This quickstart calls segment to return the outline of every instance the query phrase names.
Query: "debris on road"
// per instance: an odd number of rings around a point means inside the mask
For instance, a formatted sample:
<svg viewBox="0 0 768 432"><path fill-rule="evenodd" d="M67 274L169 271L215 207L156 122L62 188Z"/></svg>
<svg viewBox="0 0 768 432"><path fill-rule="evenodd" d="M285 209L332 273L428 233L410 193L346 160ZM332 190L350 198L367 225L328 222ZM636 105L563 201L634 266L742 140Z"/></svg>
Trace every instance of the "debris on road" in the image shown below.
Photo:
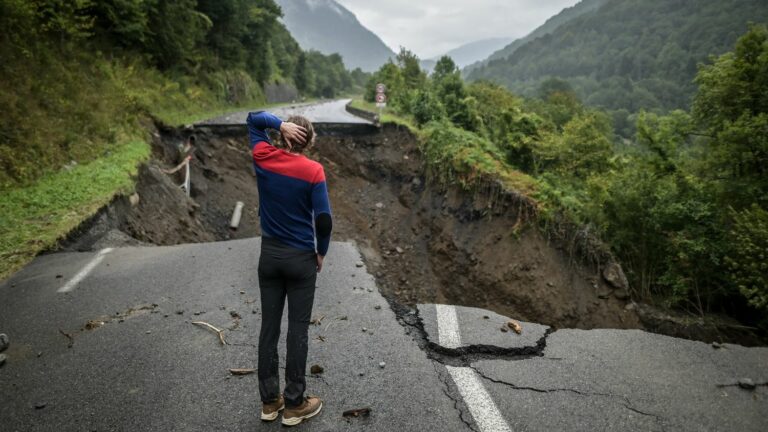
<svg viewBox="0 0 768 432"><path fill-rule="evenodd" d="M738 382L738 386L741 388L749 390L753 390L757 387L755 383L752 379L748 378L741 378Z"/></svg>
<svg viewBox="0 0 768 432"><path fill-rule="evenodd" d="M316 364L311 366L310 371L313 374L320 374L324 372L324 368L321 366Z"/></svg>
<svg viewBox="0 0 768 432"><path fill-rule="evenodd" d="M104 321L90 320L88 320L85 325L84 328L87 330L92 330L100 327L104 325L105 323Z"/></svg>
<svg viewBox="0 0 768 432"><path fill-rule="evenodd" d="M223 335L223 330L219 329L216 327L206 322L200 321L195 321L190 324L196 325L207 328L217 333L222 346L223 345L227 345Z"/></svg>
<svg viewBox="0 0 768 432"><path fill-rule="evenodd" d="M719 342L712 342L712 344L711 344L714 349L719 349L723 348L723 344Z"/></svg>
<svg viewBox="0 0 768 432"><path fill-rule="evenodd" d="M233 310L229 312L229 313L231 317L237 319L241 319L241 315L236 311Z"/></svg>
<svg viewBox="0 0 768 432"><path fill-rule="evenodd" d="M240 376L252 374L256 372L256 369L250 368L230 368L229 370L232 375Z"/></svg>
<svg viewBox="0 0 768 432"><path fill-rule="evenodd" d="M347 410L343 412L342 416L346 418L353 417L366 417L370 416L371 408L367 407L363 408L360 408Z"/></svg>
<svg viewBox="0 0 768 432"><path fill-rule="evenodd" d="M510 320L507 322L507 326L515 332L515 333L520 334L522 333L522 328L520 324L516 321L514 320Z"/></svg>
<svg viewBox="0 0 768 432"><path fill-rule="evenodd" d="M6 350L9 346L9 339L7 335L3 333L4 334L0 334L0 352L2 352Z"/></svg>
<svg viewBox="0 0 768 432"><path fill-rule="evenodd" d="M383 369L384 367L385 369L386 363L382 361L382 362L379 363L379 367Z"/></svg>
<svg viewBox="0 0 768 432"><path fill-rule="evenodd" d="M74 339L72 335L63 331L60 329L59 328L59 332L69 340L67 348L72 348L72 347L74 343Z"/></svg>
<svg viewBox="0 0 768 432"><path fill-rule="evenodd" d="M321 325L322 320L325 318L325 315L321 315L320 317L313 318L310 322L310 324L315 325Z"/></svg>
<svg viewBox="0 0 768 432"><path fill-rule="evenodd" d="M508 331L507 327L503 326L500 329L500 331L504 333L508 332Z"/></svg>
<svg viewBox="0 0 768 432"><path fill-rule="evenodd" d="M348 320L348 318L345 314L345 316L342 316L337 319L339 320Z"/></svg>
<svg viewBox="0 0 768 432"><path fill-rule="evenodd" d="M325 342L325 337L321 335L319 335L315 338L322 342Z"/></svg>
<svg viewBox="0 0 768 432"><path fill-rule="evenodd" d="M42 403L37 403L34 405L34 409L38 410L43 409L47 406L47 405L48 404L40 402Z"/></svg>
<svg viewBox="0 0 768 432"><path fill-rule="evenodd" d="M365 264L361 261L359 261L356 263L356 267L359 268L363 267L364 265Z"/></svg>
<svg viewBox="0 0 768 432"><path fill-rule="evenodd" d="M376 305L374 308L374 309L379 310L381 309L381 306L380 305Z"/></svg>

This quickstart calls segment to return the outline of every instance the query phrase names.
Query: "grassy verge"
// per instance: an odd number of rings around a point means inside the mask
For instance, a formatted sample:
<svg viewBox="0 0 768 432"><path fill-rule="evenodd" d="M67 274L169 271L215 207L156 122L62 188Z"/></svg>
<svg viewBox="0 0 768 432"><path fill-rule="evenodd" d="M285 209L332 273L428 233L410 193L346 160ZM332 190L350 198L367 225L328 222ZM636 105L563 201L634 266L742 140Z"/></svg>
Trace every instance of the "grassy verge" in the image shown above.
<svg viewBox="0 0 768 432"><path fill-rule="evenodd" d="M412 119L385 110L381 119L381 123L391 123L407 127L419 138L428 168L438 180L444 183L458 182L462 187L469 189L488 180L497 180L508 189L530 197L537 189L537 182L530 176L517 170L503 162L504 158L491 142L477 134L457 128L448 122L439 123L433 122L420 129ZM355 98L350 105L355 108L378 113L378 109L375 104Z"/></svg>
<svg viewBox="0 0 768 432"><path fill-rule="evenodd" d="M24 265L40 252L56 244L56 242L107 203L118 193L130 192L133 188L138 164L150 156L150 146L138 138L115 145L105 156L88 163L45 175L31 185L3 191L0 195L0 280L4 279Z"/></svg>

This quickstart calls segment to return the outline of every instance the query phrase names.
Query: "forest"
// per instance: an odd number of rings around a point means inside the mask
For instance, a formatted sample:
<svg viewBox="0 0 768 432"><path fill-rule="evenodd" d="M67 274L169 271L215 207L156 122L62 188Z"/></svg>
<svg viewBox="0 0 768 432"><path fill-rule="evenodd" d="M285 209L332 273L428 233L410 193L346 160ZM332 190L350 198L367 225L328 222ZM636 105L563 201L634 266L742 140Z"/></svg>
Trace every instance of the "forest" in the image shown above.
<svg viewBox="0 0 768 432"><path fill-rule="evenodd" d="M749 325L768 327L768 90L768 30L765 25L754 25L724 54L700 66L691 85L695 89L690 106L663 115L639 109L634 137L629 141L616 136L609 113L585 104L567 82L552 78L541 83L533 98L519 97L499 85L483 81L465 83L451 58L441 57L430 77L419 69L417 56L405 50L374 74L367 87L366 98L373 101L375 83L386 83L391 109L418 125L428 166L438 179L457 182L471 190L482 177L492 177L536 200L543 228L564 219L597 234L620 260L630 280L635 299L684 310L697 314L726 313Z"/></svg>
<svg viewBox="0 0 768 432"><path fill-rule="evenodd" d="M730 2L711 0L642 0L612 0L601 5L597 10L572 18L550 33L528 42L503 58L491 59L486 66L474 70L468 75L469 80L490 80L505 86L517 94L533 97L543 82L552 77L566 80L585 104L609 111L617 133L625 137L634 136L638 112L642 110L664 113L676 109L687 109L697 89L693 81L699 63L707 61L710 55L720 55L728 50L751 22L759 23L768 21L768 4L761 0L741 0Z"/></svg>
<svg viewBox="0 0 768 432"><path fill-rule="evenodd" d="M68 164L85 162L109 153L117 142L138 130L141 121L151 118L168 123L180 123L192 116L228 107L265 103L264 84L284 84L296 88L303 97L330 97L362 85L368 77L360 71L346 71L340 56L303 51L279 20L281 9L270 0L0 0L0 104L3 108L0 126L0 189L28 184L46 173Z"/></svg>

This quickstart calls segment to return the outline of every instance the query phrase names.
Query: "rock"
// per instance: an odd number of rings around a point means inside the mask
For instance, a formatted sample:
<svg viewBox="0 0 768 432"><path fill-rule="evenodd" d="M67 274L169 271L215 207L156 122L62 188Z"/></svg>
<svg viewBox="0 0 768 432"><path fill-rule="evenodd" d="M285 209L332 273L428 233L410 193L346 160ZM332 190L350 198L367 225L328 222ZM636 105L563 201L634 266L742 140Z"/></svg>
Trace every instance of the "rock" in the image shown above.
<svg viewBox="0 0 768 432"><path fill-rule="evenodd" d="M377 202L375 205L375 206L377 209L381 209L384 208L384 204L381 202Z"/></svg>
<svg viewBox="0 0 768 432"><path fill-rule="evenodd" d="M313 374L320 374L324 372L324 368L319 365L316 364L311 366L310 371Z"/></svg>
<svg viewBox="0 0 768 432"><path fill-rule="evenodd" d="M548 282L545 284L549 287L553 287L555 286L554 283L550 282Z"/></svg>
<svg viewBox="0 0 768 432"><path fill-rule="evenodd" d="M7 355L5 354L0 354L0 367L2 367L5 363L7 359Z"/></svg>
<svg viewBox="0 0 768 432"><path fill-rule="evenodd" d="M176 310L175 314L176 313L178 315L182 315L184 314L184 310Z"/></svg>
<svg viewBox="0 0 768 432"><path fill-rule="evenodd" d="M9 339L7 335L5 334L0 334L0 352L2 352L6 350L9 346Z"/></svg>
<svg viewBox="0 0 768 432"><path fill-rule="evenodd" d="M355 264L357 268L360 268L364 266L364 263L361 261L359 261Z"/></svg>
<svg viewBox="0 0 768 432"><path fill-rule="evenodd" d="M45 403L41 402L34 404L34 408L39 410L44 408L48 405Z"/></svg>
<svg viewBox="0 0 768 432"><path fill-rule="evenodd" d="M414 177L412 180L412 184L417 187L421 185L421 181L418 177Z"/></svg>
<svg viewBox="0 0 768 432"><path fill-rule="evenodd" d="M236 311L235 312L234 310L229 312L230 316L235 319L241 319L241 315Z"/></svg>
<svg viewBox="0 0 768 432"><path fill-rule="evenodd" d="M613 292L614 296L618 299L621 300L626 300L630 298L630 295L627 289L623 288L619 288Z"/></svg>
<svg viewBox="0 0 768 432"><path fill-rule="evenodd" d="M738 382L739 387L749 390L754 390L756 387L756 383L755 385L754 381L749 378L741 378Z"/></svg>
<svg viewBox="0 0 768 432"><path fill-rule="evenodd" d="M484 315L482 318L487 320L487 319L491 318L487 315Z"/></svg>
<svg viewBox="0 0 768 432"><path fill-rule="evenodd" d="M376 305L374 308L374 309L379 310L381 309L381 306L380 305Z"/></svg>
<svg viewBox="0 0 768 432"><path fill-rule="evenodd" d="M395 248L395 249L397 253L402 254L404 253L404 250L402 248L398 247Z"/></svg>
<svg viewBox="0 0 768 432"><path fill-rule="evenodd" d="M723 348L723 347L722 343L716 342L712 342L712 344L711 344L714 349L719 349Z"/></svg>
<svg viewBox="0 0 768 432"><path fill-rule="evenodd" d="M506 326L502 326L500 329L500 331L504 333L508 332L508 330Z"/></svg>
<svg viewBox="0 0 768 432"><path fill-rule="evenodd" d="M362 332L367 332L368 330L366 327L362 327Z"/></svg>
<svg viewBox="0 0 768 432"><path fill-rule="evenodd" d="M616 262L612 262L604 269L603 273L603 277L613 288L628 290L629 287L627 279L620 265Z"/></svg>
<svg viewBox="0 0 768 432"><path fill-rule="evenodd" d="M373 288L368 288L367 291L369 292L373 292Z"/></svg>
<svg viewBox="0 0 768 432"><path fill-rule="evenodd" d="M129 197L129 201L132 207L134 207L138 205L140 200L140 197L138 193L134 193Z"/></svg>
<svg viewBox="0 0 768 432"><path fill-rule="evenodd" d="M149 330L144 333L148 334L151 334L151 331Z"/></svg>
<svg viewBox="0 0 768 432"><path fill-rule="evenodd" d="M636 304L633 302L631 302L627 304L624 309L628 311L635 310L636 308Z"/></svg>
<svg viewBox="0 0 768 432"><path fill-rule="evenodd" d="M598 293L598 298L603 299L608 299L610 296L611 295L611 291L609 290L603 290Z"/></svg>
<svg viewBox="0 0 768 432"><path fill-rule="evenodd" d="M383 369L384 367L385 369L386 363L382 361L382 362L379 363L379 367Z"/></svg>
<svg viewBox="0 0 768 432"><path fill-rule="evenodd" d="M362 376L361 377L365 375L364 372L360 371L359 373L358 371L358 376Z"/></svg>

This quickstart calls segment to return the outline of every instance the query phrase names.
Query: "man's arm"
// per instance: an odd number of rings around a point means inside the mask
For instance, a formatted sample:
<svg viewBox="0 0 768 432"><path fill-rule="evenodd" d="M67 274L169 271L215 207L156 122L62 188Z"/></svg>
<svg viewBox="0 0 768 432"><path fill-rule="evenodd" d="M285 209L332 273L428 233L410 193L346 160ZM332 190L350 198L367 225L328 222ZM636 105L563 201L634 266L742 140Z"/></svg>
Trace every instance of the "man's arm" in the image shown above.
<svg viewBox="0 0 768 432"><path fill-rule="evenodd" d="M306 130L302 127L290 122L284 122L276 116L266 111L250 112L247 118L247 123L250 140L250 147L253 148L257 142L266 142L272 144L266 129L272 129L280 131L288 145L293 141L302 140L306 140Z"/></svg>
<svg viewBox="0 0 768 432"><path fill-rule="evenodd" d="M315 230L317 241L318 267L318 272L322 267L322 258L327 254L330 242L332 227L332 221L331 212L326 183L324 175L321 170L322 180L315 183L312 190L312 203L314 218Z"/></svg>
<svg viewBox="0 0 768 432"><path fill-rule="evenodd" d="M271 143L267 130L268 129L280 130L280 128L283 122L277 116L265 111L259 111L257 112L250 112L247 117L247 124L250 140L250 147L252 148L257 143L262 141Z"/></svg>

